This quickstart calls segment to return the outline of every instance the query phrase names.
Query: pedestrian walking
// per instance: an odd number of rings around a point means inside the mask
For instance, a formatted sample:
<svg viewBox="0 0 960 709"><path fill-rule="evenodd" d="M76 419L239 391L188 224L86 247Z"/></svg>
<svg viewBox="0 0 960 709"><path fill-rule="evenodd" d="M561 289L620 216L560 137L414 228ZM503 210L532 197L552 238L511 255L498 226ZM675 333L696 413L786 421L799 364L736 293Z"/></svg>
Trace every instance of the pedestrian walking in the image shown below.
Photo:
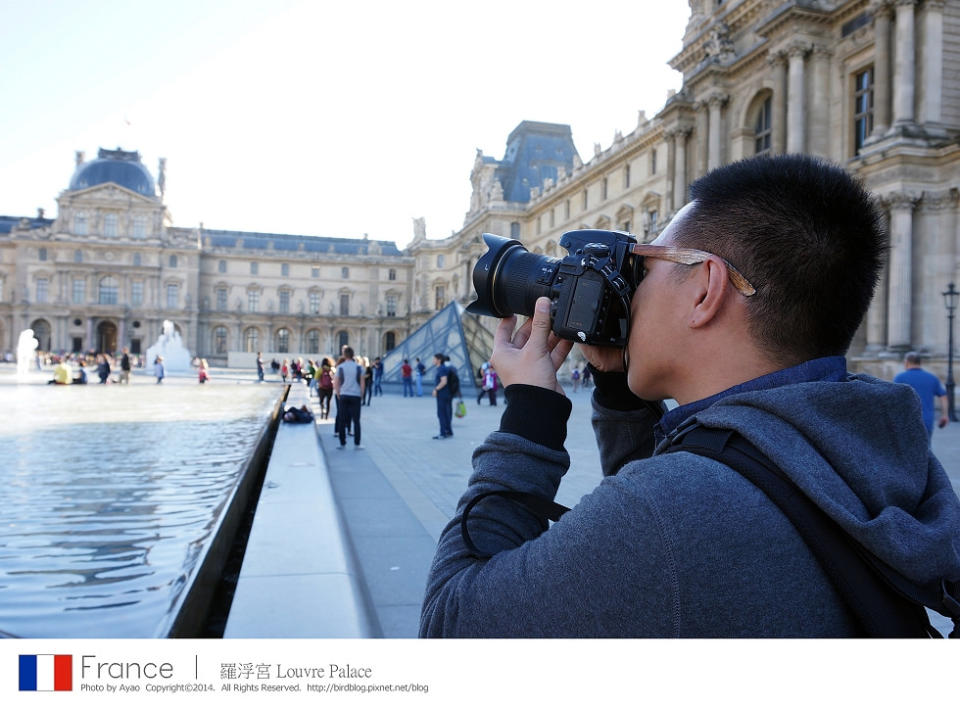
<svg viewBox="0 0 960 709"><path fill-rule="evenodd" d="M361 362L364 372L364 388L363 403L368 406L370 406L372 401L374 372L373 367L368 357L362 357Z"/></svg>
<svg viewBox="0 0 960 709"><path fill-rule="evenodd" d="M123 384L129 384L131 368L131 362L128 348L124 347L122 350L121 363L121 369L119 382Z"/></svg>
<svg viewBox="0 0 960 709"><path fill-rule="evenodd" d="M921 415L930 440L932 441L935 415L935 399L939 399L941 406L941 416L938 424L938 428L944 428L948 422L948 406L947 393L937 376L927 371L922 368L922 356L916 352L907 352L904 361L905 370L894 377L894 383L907 384L914 389L920 400Z"/></svg>
<svg viewBox="0 0 960 709"><path fill-rule="evenodd" d="M258 378L258 382L264 382L264 362L262 356L262 352L258 352L257 355L256 362Z"/></svg>
<svg viewBox="0 0 960 709"><path fill-rule="evenodd" d="M374 378L374 396L382 396L382 386L381 386L384 368L381 357L375 357L373 368Z"/></svg>
<svg viewBox="0 0 960 709"><path fill-rule="evenodd" d="M157 384L162 384L165 374L165 370L163 358L161 355L157 355L154 362L154 373L157 378Z"/></svg>
<svg viewBox="0 0 960 709"><path fill-rule="evenodd" d="M328 419L332 395L334 390L333 377L334 375L332 362L328 358L324 358L321 364L318 377L318 390L321 419Z"/></svg>

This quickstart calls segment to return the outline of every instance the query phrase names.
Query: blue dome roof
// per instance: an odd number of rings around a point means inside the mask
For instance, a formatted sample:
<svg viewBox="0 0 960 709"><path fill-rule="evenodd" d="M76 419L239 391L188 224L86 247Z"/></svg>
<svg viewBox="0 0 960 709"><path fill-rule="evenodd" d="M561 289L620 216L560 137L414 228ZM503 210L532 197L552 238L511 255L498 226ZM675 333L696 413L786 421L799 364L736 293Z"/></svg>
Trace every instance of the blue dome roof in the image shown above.
<svg viewBox="0 0 960 709"><path fill-rule="evenodd" d="M139 153L119 150L111 151L100 148L98 159L80 164L71 179L69 186L69 190L81 190L100 184L111 182L143 195L151 197L156 197L155 185L152 175L140 161Z"/></svg>

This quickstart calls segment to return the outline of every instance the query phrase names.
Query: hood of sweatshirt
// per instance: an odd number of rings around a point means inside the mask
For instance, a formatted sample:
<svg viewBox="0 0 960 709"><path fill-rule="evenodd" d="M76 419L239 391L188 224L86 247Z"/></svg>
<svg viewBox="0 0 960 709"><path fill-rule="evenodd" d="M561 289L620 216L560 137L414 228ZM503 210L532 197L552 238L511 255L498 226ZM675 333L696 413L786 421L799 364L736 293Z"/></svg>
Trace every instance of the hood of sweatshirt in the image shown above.
<svg viewBox="0 0 960 709"><path fill-rule="evenodd" d="M960 501L938 459L930 452L928 436L921 419L919 400L910 388L863 375L850 375L845 381L801 383L728 396L692 417L705 426L736 430L770 458L815 503L870 552L919 585L939 578L960 579Z"/></svg>

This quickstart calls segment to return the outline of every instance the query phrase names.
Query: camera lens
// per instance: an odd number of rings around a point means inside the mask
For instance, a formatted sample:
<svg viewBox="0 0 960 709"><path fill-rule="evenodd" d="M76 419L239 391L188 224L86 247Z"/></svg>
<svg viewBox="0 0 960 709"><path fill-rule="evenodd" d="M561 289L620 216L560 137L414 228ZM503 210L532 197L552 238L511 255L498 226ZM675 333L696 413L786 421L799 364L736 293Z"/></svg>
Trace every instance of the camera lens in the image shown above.
<svg viewBox="0 0 960 709"><path fill-rule="evenodd" d="M529 252L519 241L485 233L483 238L489 250L479 259L473 271L473 280L478 299L467 307L467 311L479 315L488 315L500 318L507 317L512 314L532 315L537 297L549 296L561 260Z"/></svg>

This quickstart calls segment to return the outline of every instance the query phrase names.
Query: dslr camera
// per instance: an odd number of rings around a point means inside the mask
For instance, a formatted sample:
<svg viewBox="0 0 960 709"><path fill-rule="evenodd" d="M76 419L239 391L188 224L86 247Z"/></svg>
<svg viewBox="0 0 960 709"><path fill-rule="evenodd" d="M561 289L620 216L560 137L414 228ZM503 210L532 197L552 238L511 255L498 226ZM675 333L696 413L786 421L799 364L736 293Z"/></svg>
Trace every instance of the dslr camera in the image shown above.
<svg viewBox="0 0 960 709"><path fill-rule="evenodd" d="M561 259L530 253L519 241L487 233L482 236L489 250L478 260L473 272L473 281L478 299L466 308L469 313L504 318L512 314L533 315L536 299L544 295L551 300L551 319L553 332L561 338L586 344L624 347L628 338L631 298L642 276L642 259L632 254L629 248L638 241L626 232L588 229L565 232L559 243L569 253Z"/></svg>

